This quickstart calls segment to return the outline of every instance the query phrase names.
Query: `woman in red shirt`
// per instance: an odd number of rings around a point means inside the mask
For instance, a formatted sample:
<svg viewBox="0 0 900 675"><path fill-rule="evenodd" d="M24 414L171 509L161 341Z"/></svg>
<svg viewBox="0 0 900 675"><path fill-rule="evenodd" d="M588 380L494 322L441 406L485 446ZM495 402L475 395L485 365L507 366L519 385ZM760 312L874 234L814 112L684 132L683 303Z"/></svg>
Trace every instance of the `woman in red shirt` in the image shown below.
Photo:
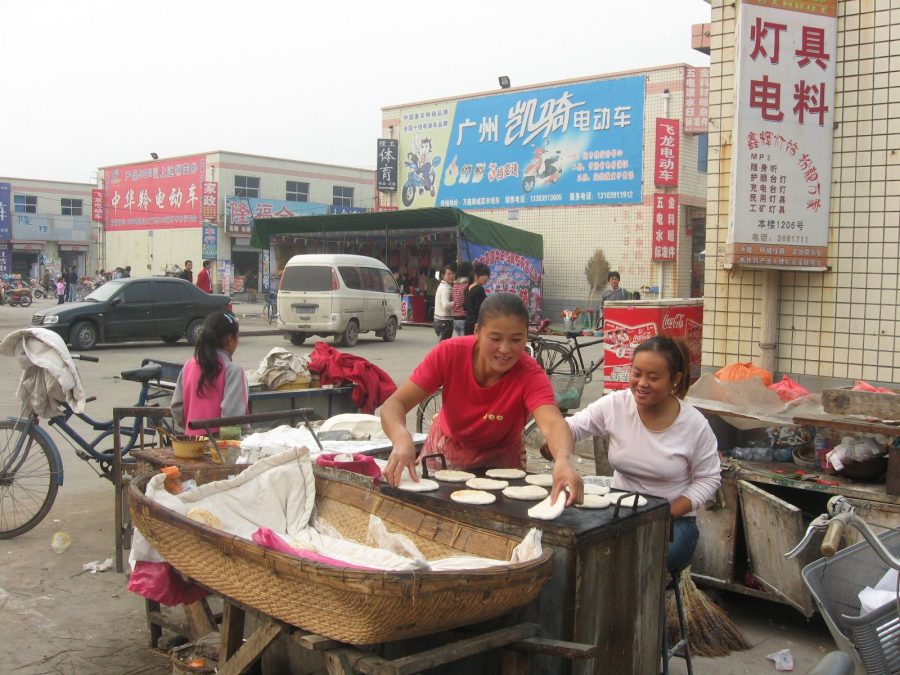
<svg viewBox="0 0 900 675"><path fill-rule="evenodd" d="M555 402L553 389L548 377L534 359L525 352L528 329L528 312L517 295L494 292L481 305L474 335L442 341L430 352L405 383L381 407L382 427L394 446L384 473L388 481L396 486L407 468L413 480L418 480L415 470L416 454L412 438L405 425L406 414L438 388L442 388L443 407L436 417L425 443L423 455L443 453L449 467L461 469L507 467L522 468L522 432L529 415L533 415L554 457L552 498L554 502L559 492L569 487L568 504L582 501L583 485L573 461L574 443L573 438Z"/></svg>

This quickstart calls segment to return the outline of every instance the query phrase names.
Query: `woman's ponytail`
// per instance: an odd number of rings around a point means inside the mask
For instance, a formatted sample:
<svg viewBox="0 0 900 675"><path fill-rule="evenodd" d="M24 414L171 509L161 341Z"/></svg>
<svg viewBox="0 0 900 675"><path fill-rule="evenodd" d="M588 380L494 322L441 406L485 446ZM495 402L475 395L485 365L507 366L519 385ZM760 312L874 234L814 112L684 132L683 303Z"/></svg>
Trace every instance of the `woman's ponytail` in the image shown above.
<svg viewBox="0 0 900 675"><path fill-rule="evenodd" d="M226 339L232 335L237 335L239 331L239 325L234 315L228 312L217 312L209 315L206 319L195 347L195 358L200 368L201 374L198 386L198 394L202 395L207 383L211 386L223 367L216 350L223 347Z"/></svg>

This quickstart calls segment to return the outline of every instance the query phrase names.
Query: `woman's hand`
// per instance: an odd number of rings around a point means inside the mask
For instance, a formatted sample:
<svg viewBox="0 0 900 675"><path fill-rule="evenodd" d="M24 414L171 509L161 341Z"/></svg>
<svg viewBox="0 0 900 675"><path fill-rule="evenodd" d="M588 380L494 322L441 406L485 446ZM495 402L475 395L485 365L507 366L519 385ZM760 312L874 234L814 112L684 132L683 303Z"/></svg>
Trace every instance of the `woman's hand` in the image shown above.
<svg viewBox="0 0 900 675"><path fill-rule="evenodd" d="M568 489L566 505L570 506L583 501L583 482L575 467L573 458L574 454L574 439L568 426L557 407L549 405L543 405L533 411L533 415L542 433L547 440L547 450L554 462L553 471L553 485L551 491L551 503L555 503L560 491ZM540 453L545 456L543 447Z"/></svg>
<svg viewBox="0 0 900 675"><path fill-rule="evenodd" d="M584 490L583 481L576 469L571 457L555 461L552 473L553 477L553 485L551 491L551 503L555 503L558 495L560 491L567 490L566 506L571 506L582 503Z"/></svg>
<svg viewBox="0 0 900 675"><path fill-rule="evenodd" d="M408 469L411 479L416 482L420 480L416 470L416 451L411 436L407 435L406 443L401 438L400 442L395 442L394 447L390 454L387 465L384 471L384 475L389 484L396 487L402 478L404 469Z"/></svg>

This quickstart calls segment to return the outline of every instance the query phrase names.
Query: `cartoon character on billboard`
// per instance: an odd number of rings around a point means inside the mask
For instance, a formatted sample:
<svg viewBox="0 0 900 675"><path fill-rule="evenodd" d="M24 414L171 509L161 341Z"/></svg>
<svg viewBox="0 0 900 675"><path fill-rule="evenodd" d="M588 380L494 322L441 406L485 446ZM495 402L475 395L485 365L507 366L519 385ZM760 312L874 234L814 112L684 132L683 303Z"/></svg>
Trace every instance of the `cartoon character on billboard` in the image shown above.
<svg viewBox="0 0 900 675"><path fill-rule="evenodd" d="M435 184L436 174L435 169L440 166L441 158L433 155L432 140L427 137L420 141L419 134L416 134L411 147L411 151L407 153L407 158L405 162L408 171L407 179L402 188L401 197L404 207L410 207L413 203L417 194L422 195L427 191L431 197L435 197Z"/></svg>
<svg viewBox="0 0 900 675"><path fill-rule="evenodd" d="M552 151L545 147L536 147L533 156L524 171L523 187L524 192L529 193L536 187L556 183L562 175L562 154L560 150Z"/></svg>

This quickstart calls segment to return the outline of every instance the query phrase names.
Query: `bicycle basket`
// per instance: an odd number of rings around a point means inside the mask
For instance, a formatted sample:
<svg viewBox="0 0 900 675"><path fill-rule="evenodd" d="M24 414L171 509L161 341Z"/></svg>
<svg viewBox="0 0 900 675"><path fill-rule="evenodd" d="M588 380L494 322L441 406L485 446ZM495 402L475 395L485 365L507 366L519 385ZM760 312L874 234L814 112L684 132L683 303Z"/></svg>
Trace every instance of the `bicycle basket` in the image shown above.
<svg viewBox="0 0 900 675"><path fill-rule="evenodd" d="M549 375L554 391L556 405L563 410L574 409L580 407L582 395L586 380L584 374L564 374L557 373Z"/></svg>
<svg viewBox="0 0 900 675"><path fill-rule="evenodd" d="M862 541L839 552L830 559L823 558L803 567L802 576L839 647L855 648L869 675L900 672L900 621L897 610L897 603L891 602L868 614L859 617L860 607L858 593L866 586L874 587L889 568L866 541ZM893 530L881 534L879 538L894 556L900 555L900 530Z"/></svg>

